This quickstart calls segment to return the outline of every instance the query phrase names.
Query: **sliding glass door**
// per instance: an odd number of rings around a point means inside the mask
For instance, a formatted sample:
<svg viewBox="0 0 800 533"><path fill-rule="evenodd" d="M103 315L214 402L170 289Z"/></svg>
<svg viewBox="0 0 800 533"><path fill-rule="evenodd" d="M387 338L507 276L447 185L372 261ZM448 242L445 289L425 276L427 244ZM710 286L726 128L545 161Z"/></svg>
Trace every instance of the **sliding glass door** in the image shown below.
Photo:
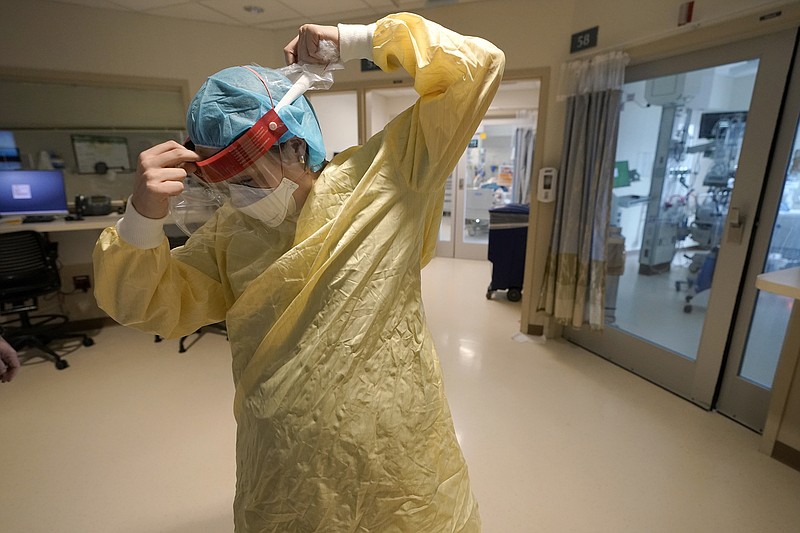
<svg viewBox="0 0 800 533"><path fill-rule="evenodd" d="M762 272L771 272L800 266L800 72L796 60L775 142L772 162L768 170L768 178L758 218L758 227L754 236L750 262L743 289L716 408L721 412L759 431L763 428L777 364L794 300L755 290L755 277Z"/></svg>
<svg viewBox="0 0 800 533"><path fill-rule="evenodd" d="M795 30L628 68L626 76L617 153L612 229L623 238L626 251L623 274L607 278L606 331L566 330L567 338L704 407L713 407L744 284L753 281L746 275L752 260L751 246L777 125L795 43Z"/></svg>

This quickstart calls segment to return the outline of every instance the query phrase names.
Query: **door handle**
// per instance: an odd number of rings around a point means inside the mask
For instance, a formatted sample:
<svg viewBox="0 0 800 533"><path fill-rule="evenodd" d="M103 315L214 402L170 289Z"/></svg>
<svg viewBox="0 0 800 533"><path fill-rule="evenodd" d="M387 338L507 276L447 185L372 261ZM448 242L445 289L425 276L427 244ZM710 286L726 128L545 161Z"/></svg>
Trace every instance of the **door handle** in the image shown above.
<svg viewBox="0 0 800 533"><path fill-rule="evenodd" d="M464 190L464 179L463 177L458 179L458 186L459 190Z"/></svg>
<svg viewBox="0 0 800 533"><path fill-rule="evenodd" d="M727 219L728 229L727 237L726 241L733 244L741 244L744 232L744 216L738 207L731 207L729 210Z"/></svg>

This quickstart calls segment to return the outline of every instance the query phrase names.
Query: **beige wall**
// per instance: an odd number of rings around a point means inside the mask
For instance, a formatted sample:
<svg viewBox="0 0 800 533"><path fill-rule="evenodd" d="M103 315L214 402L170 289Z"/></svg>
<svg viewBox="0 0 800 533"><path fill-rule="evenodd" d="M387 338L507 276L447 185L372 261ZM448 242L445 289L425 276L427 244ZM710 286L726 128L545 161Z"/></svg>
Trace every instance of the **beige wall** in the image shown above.
<svg viewBox="0 0 800 533"><path fill-rule="evenodd" d="M18 69L67 71L101 75L128 76L181 80L194 92L208 74L230 65L254 62L272 67L282 63L282 47L293 35L291 31L271 32L217 24L188 22L37 0L4 0L3 18L0 24L0 72ZM550 74L550 85L541 89L546 98L539 111L547 118L546 126L538 132L541 150L537 155L538 166L559 166L564 105L556 101L559 66L569 58L569 37L573 32L599 25L599 46L590 53L612 48L635 48L634 61L734 38L729 32L709 30L711 26L725 20L766 12L778 5L797 7L798 1L734 0L696 0L694 23L681 29L676 27L679 6L684 0L490 0L458 6L445 6L420 13L459 32L486 37L506 52L508 73L533 69ZM546 321L536 314L529 295L538 292L551 224L553 204L532 208L526 293L523 302L523 324L544 325ZM337 76L337 82L351 83L396 78L399 74L360 73L356 62ZM756 17L750 16L749 30L758 31L780 26L786 18L759 24ZM666 44L647 45L656 39Z"/></svg>
<svg viewBox="0 0 800 533"><path fill-rule="evenodd" d="M267 32L225 25L181 21L110 10L103 10L39 0L4 0L0 36L0 67L12 67L187 80L192 93L200 86L207 75L227 66L249 62L268 63L280 57L271 51L271 35Z"/></svg>

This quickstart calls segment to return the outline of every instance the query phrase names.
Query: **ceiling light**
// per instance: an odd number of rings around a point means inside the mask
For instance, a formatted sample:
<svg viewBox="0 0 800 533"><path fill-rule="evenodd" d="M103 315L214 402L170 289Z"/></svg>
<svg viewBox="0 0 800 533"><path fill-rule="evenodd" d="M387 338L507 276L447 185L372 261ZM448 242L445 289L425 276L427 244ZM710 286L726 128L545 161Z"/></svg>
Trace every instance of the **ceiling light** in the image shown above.
<svg viewBox="0 0 800 533"><path fill-rule="evenodd" d="M260 14L264 12L264 8L254 5L245 5L243 9L247 12L253 14Z"/></svg>

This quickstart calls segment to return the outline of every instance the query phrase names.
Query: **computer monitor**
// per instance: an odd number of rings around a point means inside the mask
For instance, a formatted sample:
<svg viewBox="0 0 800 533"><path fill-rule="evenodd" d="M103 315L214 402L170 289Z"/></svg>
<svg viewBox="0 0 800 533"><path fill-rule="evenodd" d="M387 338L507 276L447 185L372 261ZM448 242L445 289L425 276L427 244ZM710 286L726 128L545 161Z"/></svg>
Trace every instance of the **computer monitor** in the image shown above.
<svg viewBox="0 0 800 533"><path fill-rule="evenodd" d="M0 169L5 170L17 170L22 168L20 152L16 145L12 131L2 130L0 132Z"/></svg>
<svg viewBox="0 0 800 533"><path fill-rule="evenodd" d="M18 148L12 147L13 148L0 147L0 170L17 170L22 168L21 159Z"/></svg>
<svg viewBox="0 0 800 533"><path fill-rule="evenodd" d="M65 186L62 170L0 170L0 216L31 215L64 215L68 214Z"/></svg>

